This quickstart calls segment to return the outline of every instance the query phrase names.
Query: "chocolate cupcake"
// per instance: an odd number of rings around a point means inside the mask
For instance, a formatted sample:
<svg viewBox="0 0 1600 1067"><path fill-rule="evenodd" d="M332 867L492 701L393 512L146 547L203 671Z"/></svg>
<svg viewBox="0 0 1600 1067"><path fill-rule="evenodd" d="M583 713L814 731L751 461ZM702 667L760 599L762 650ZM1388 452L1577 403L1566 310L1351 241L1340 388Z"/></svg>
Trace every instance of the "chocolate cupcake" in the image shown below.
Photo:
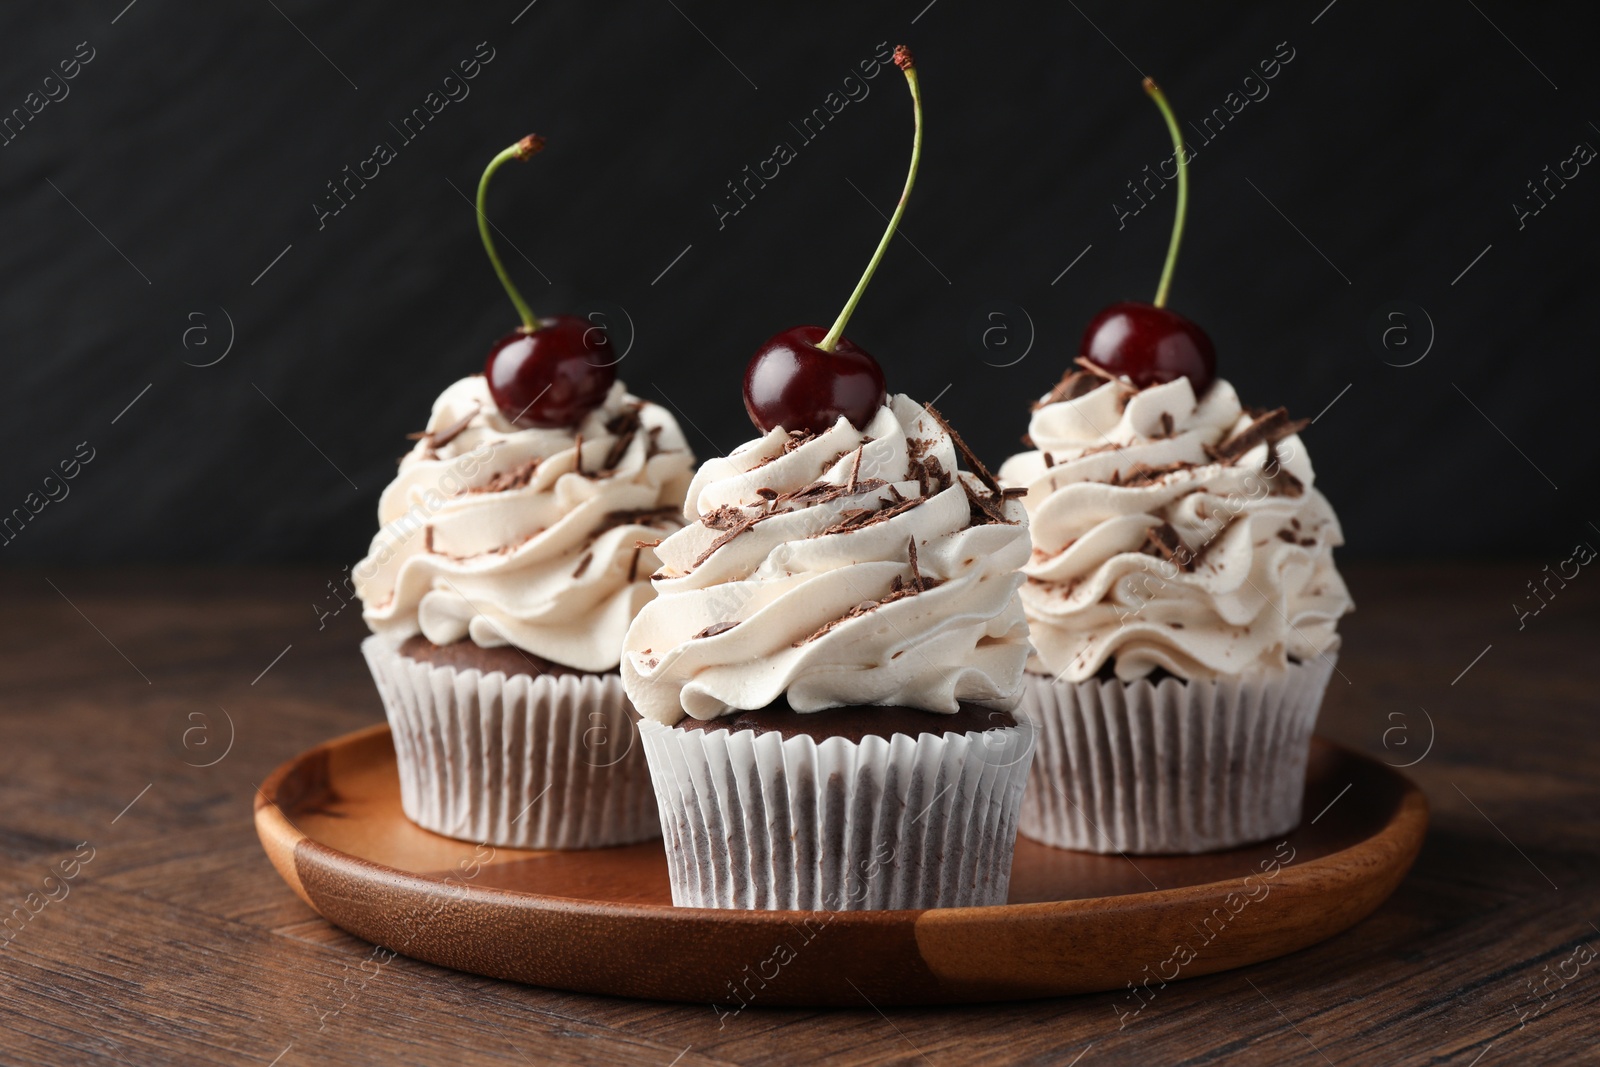
<svg viewBox="0 0 1600 1067"><path fill-rule="evenodd" d="M1013 720L1029 645L1017 588L1028 551L1024 511L986 478L958 468L957 441L935 412L895 395L858 428L843 415L820 433L791 432L780 426L701 468L689 490L687 508L696 521L661 542L657 592L628 630L621 676L644 720L641 730L661 813L674 902L682 906L785 909L919 908L1002 903L1006 898L1018 810L1032 748L1031 730Z"/></svg>
<svg viewBox="0 0 1600 1067"><path fill-rule="evenodd" d="M643 840L660 832L635 714L617 672L623 633L650 596L648 577L659 561L640 541L652 542L682 526L680 509L693 458L672 415L632 396L617 382L574 427L519 427L502 414L483 375L455 382L437 401L428 424L380 499L380 528L368 556L353 571L372 636L362 644L393 730L405 813L422 827L448 836L518 848L585 848Z"/></svg>
<svg viewBox="0 0 1600 1067"><path fill-rule="evenodd" d="M1296 423L1283 411L1244 411L1229 383L1218 379L1197 399L1189 377L1139 388L1126 379L1075 369L1034 409L1028 433L1034 448L1008 460L999 473L1003 484L1025 489L1034 546L1021 593L1036 652L1029 665L1023 712L1039 729L1039 749L1022 815L1023 834L1060 847L1101 852L1188 853L1228 848L1284 833L1298 824L1310 736L1339 645L1335 622L1353 606L1331 558L1342 537L1337 518L1319 491Z"/></svg>

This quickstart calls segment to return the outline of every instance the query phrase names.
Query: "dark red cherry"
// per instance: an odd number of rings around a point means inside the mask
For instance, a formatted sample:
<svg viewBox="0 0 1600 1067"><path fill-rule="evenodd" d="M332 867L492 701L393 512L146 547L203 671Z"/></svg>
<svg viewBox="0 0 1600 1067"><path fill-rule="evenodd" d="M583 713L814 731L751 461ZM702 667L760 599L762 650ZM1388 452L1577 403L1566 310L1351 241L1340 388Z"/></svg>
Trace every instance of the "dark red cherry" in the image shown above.
<svg viewBox="0 0 1600 1067"><path fill-rule="evenodd" d="M1090 323L1081 342L1081 355L1092 363L1113 374L1127 377L1139 389L1187 376L1196 397L1203 396L1217 376L1215 350L1211 340L1196 324L1168 309L1138 302L1120 302L1101 311Z"/></svg>
<svg viewBox="0 0 1600 1067"><path fill-rule="evenodd" d="M616 378L614 352L603 329L582 317L560 315L537 319L539 329L530 333L520 328L500 339L491 350L484 371L495 404L507 420L522 428L573 427L603 402Z"/></svg>
<svg viewBox="0 0 1600 1067"><path fill-rule="evenodd" d="M831 352L818 346L829 330L819 325L802 325L782 332L769 339L749 362L744 379L745 407L754 424L765 433L780 425L790 431L817 433L830 428L842 414L858 429L864 429L886 400L885 377L874 358L843 336Z"/></svg>

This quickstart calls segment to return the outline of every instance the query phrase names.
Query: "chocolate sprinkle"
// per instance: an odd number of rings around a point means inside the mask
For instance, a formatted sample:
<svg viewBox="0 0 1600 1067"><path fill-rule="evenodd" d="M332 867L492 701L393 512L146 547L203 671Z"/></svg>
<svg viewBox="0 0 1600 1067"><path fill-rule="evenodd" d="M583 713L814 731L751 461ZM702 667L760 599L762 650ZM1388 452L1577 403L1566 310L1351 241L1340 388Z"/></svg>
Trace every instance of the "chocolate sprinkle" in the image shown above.
<svg viewBox="0 0 1600 1067"><path fill-rule="evenodd" d="M693 635L691 639L700 639L713 637L726 632L738 626L740 622L736 620L713 624Z"/></svg>
<svg viewBox="0 0 1600 1067"><path fill-rule="evenodd" d="M571 576L575 579L581 578L590 565L593 559L593 553L589 552L584 555L579 564Z"/></svg>

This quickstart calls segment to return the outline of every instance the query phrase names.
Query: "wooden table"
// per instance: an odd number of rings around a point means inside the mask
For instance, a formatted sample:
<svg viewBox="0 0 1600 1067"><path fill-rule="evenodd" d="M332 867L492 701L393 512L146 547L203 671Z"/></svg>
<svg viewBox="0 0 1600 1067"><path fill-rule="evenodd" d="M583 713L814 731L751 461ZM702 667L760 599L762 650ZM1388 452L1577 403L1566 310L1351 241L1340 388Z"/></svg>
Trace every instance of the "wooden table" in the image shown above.
<svg viewBox="0 0 1600 1067"><path fill-rule="evenodd" d="M250 818L254 788L273 767L316 741L380 720L382 711L356 646L364 631L354 606L318 620L336 571L49 572L0 574L6 609L0 635L0 905L28 916L0 934L0 1063L312 1063L539 1064L1080 1063L1085 1067L1116 1063L1562 1063L1592 1055L1600 1026L1600 820L1600 708L1600 580L1580 574L1521 630L1510 604L1542 570L1529 565L1352 568L1350 581L1359 605L1322 718L1322 733L1397 764L1411 762L1434 807L1433 829L1411 876L1385 907L1346 935L1271 964L1177 983L1120 1032L1111 994L970 1008L746 1011L721 1027L710 1008L569 994L487 980L397 958L372 976L369 947L318 919L277 877L259 848Z"/></svg>

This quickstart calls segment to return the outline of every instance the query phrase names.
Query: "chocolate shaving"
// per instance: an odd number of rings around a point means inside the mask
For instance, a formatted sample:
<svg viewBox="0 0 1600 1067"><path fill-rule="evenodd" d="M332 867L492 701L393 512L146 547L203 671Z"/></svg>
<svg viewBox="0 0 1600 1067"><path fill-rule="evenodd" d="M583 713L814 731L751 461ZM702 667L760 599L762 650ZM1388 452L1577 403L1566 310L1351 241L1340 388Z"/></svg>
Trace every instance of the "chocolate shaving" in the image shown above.
<svg viewBox="0 0 1600 1067"><path fill-rule="evenodd" d="M1034 403L1033 410L1038 410L1048 405L1072 400L1091 392L1103 383L1097 376L1083 371L1069 368L1058 382L1045 397ZM1025 442L1029 447L1033 447L1031 442Z"/></svg>
<svg viewBox="0 0 1600 1067"><path fill-rule="evenodd" d="M481 486L472 488L466 491L473 493L501 492L525 487L530 484L532 476L542 460L535 456L509 471L496 473Z"/></svg>
<svg viewBox="0 0 1600 1067"><path fill-rule="evenodd" d="M960 458L965 461L967 466L991 492L999 493L1000 487L994 476L938 411L929 404L923 408L944 431L950 438Z"/></svg>
<svg viewBox="0 0 1600 1067"><path fill-rule="evenodd" d="M1160 416L1160 423L1162 427L1164 437L1170 438L1175 433L1175 423L1170 413L1163 411Z"/></svg>
<svg viewBox="0 0 1600 1067"><path fill-rule="evenodd" d="M660 544L659 539L653 542L636 542L631 556L627 581L631 584L637 580L637 572L642 550L645 546L653 547Z"/></svg>
<svg viewBox="0 0 1600 1067"><path fill-rule="evenodd" d="M758 515L743 518L735 525L713 541L703 553L694 561L693 566L698 567L705 563L713 554L721 548L768 516Z"/></svg>
<svg viewBox="0 0 1600 1067"><path fill-rule="evenodd" d="M922 577L921 581L923 588L918 590L902 582L897 576L896 583L889 594L875 601L865 601L851 608L842 616L825 624L807 637L793 643L791 647L800 647L821 637L845 622L897 601L935 588L942 583L937 579Z"/></svg>
<svg viewBox="0 0 1600 1067"><path fill-rule="evenodd" d="M1293 497L1300 497L1305 491L1305 487L1303 482L1291 473L1280 468L1272 480L1270 495Z"/></svg>
<svg viewBox="0 0 1600 1067"><path fill-rule="evenodd" d="M1006 518L998 502L1004 497L986 493L978 493L966 479L958 479L968 499L971 510L971 518L977 521L1011 525L1012 521Z"/></svg>
<svg viewBox="0 0 1600 1067"><path fill-rule="evenodd" d="M850 490L854 491L858 481L862 459L864 455L865 442L863 445L856 450L856 455L848 485Z"/></svg>
<svg viewBox="0 0 1600 1067"><path fill-rule="evenodd" d="M858 482L855 486L842 485L821 481L815 482L800 489L776 498L780 502L801 502L808 507L830 502L843 497L859 495L878 490L888 485L883 479L874 478Z"/></svg>
<svg viewBox="0 0 1600 1067"><path fill-rule="evenodd" d="M740 622L736 620L713 624L693 635L691 639L699 639L713 637L726 632L738 626Z"/></svg>
<svg viewBox="0 0 1600 1067"><path fill-rule="evenodd" d="M1122 382L1119 378L1108 370L1095 364L1083 356L1078 356L1074 361L1083 371L1103 381L1112 382Z"/></svg>
<svg viewBox="0 0 1600 1067"><path fill-rule="evenodd" d="M923 497L932 497L950 486L950 477L944 470L936 456L922 456L913 448L908 464L909 470L918 481Z"/></svg>
<svg viewBox="0 0 1600 1067"><path fill-rule="evenodd" d="M872 526L884 522L917 506L923 502L922 498L903 499L877 511L867 509L859 512L854 509L845 513L841 521L813 535L819 537Z"/></svg>
<svg viewBox="0 0 1600 1067"><path fill-rule="evenodd" d="M1137 462L1124 473L1120 471L1114 472L1109 484L1132 487L1152 484L1169 474L1191 469L1197 465L1184 461L1178 461L1164 466L1151 466Z"/></svg>
<svg viewBox="0 0 1600 1067"><path fill-rule="evenodd" d="M431 524L424 527L424 551L428 553L434 553L434 528Z"/></svg>
<svg viewBox="0 0 1600 1067"><path fill-rule="evenodd" d="M917 592L923 592L924 584L919 568L917 547L915 537L911 537L908 542L909 565L911 570L912 582Z"/></svg>
<svg viewBox="0 0 1600 1067"><path fill-rule="evenodd" d="M475 402L472 411L462 418L446 427L436 431L426 431L406 435L407 439L424 441L429 449L436 449L445 445L459 436L482 410L481 404Z"/></svg>
<svg viewBox="0 0 1600 1067"><path fill-rule="evenodd" d="M583 457L582 455L584 442L582 432L575 434L574 449L574 472L580 475L584 474L582 465Z"/></svg>
<svg viewBox="0 0 1600 1067"><path fill-rule="evenodd" d="M683 521L681 512L675 507L668 506L659 508L616 510L605 514L590 535L591 539L618 527L628 525L639 525L658 528L664 525L668 525L675 529L681 528Z"/></svg>
<svg viewBox="0 0 1600 1067"><path fill-rule="evenodd" d="M593 559L593 553L589 552L584 555L579 564L571 576L575 579L581 578L590 565Z"/></svg>
<svg viewBox="0 0 1600 1067"><path fill-rule="evenodd" d="M1274 444L1286 437L1299 432L1309 425L1309 420L1291 420L1285 408L1280 407L1255 417L1252 423L1216 446L1206 448L1207 455L1218 462L1234 462L1252 449L1264 443Z"/></svg>
<svg viewBox="0 0 1600 1067"><path fill-rule="evenodd" d="M1001 493L1001 497L1005 499L1016 499L1024 497L1028 494L1029 490L1027 487L1007 487L1002 489Z"/></svg>
<svg viewBox="0 0 1600 1067"><path fill-rule="evenodd" d="M723 531L731 529L744 520L742 512L737 508L731 505L720 505L701 518L702 524L709 529Z"/></svg>
<svg viewBox="0 0 1600 1067"><path fill-rule="evenodd" d="M777 491L768 487L763 487L756 490L758 496L769 502L776 500L779 495Z"/></svg>
<svg viewBox="0 0 1600 1067"><path fill-rule="evenodd" d="M1185 547L1180 537L1170 524L1163 523L1148 530L1146 544L1165 559L1176 564L1186 571L1193 570L1195 558Z"/></svg>
<svg viewBox="0 0 1600 1067"><path fill-rule="evenodd" d="M817 434L801 431L789 431L789 438L786 442L784 448L785 454L793 451L815 438Z"/></svg>
<svg viewBox="0 0 1600 1067"><path fill-rule="evenodd" d="M1277 531L1277 537L1286 542L1292 544L1297 544L1298 540L1294 532L1286 527Z"/></svg>
<svg viewBox="0 0 1600 1067"><path fill-rule="evenodd" d="M631 444L641 424L638 406L630 406L611 419L605 427L615 438L602 463L602 471L613 471L616 467Z"/></svg>
<svg viewBox="0 0 1600 1067"><path fill-rule="evenodd" d="M1056 464L1052 453L1048 451L1043 451L1042 456L1043 460L1047 469L1051 468Z"/></svg>

